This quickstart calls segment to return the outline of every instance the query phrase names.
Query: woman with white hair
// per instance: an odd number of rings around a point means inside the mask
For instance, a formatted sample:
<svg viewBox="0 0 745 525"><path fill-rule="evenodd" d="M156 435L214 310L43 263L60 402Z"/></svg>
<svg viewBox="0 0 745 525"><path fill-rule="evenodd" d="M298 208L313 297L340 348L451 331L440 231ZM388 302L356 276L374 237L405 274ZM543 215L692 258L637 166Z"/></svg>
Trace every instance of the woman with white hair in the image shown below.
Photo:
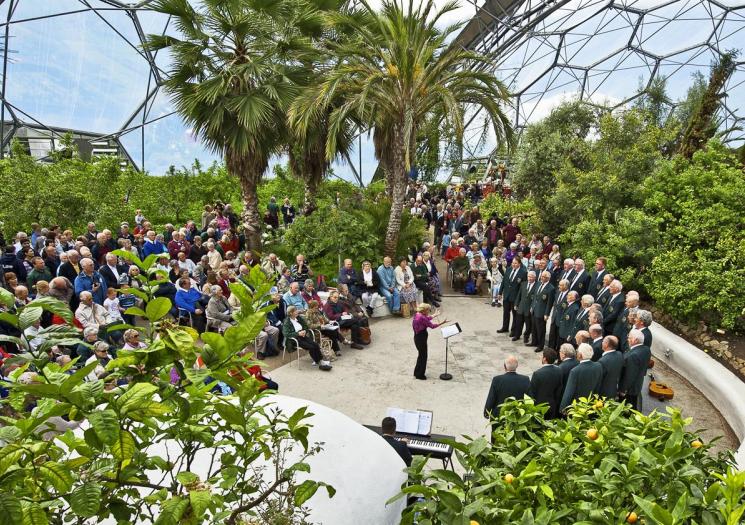
<svg viewBox="0 0 745 525"><path fill-rule="evenodd" d="M210 289L210 298L206 308L207 324L208 328L216 328L221 334L232 325L232 319L231 315L232 309L228 301L223 294L222 288L218 285L212 285Z"/></svg>

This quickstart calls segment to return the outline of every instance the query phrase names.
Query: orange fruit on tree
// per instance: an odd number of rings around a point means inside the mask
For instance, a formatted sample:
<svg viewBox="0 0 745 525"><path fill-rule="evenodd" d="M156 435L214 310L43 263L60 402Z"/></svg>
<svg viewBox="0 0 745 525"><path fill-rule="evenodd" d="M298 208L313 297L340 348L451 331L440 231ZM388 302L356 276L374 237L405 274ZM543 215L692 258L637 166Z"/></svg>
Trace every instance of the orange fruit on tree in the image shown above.
<svg viewBox="0 0 745 525"><path fill-rule="evenodd" d="M504 480L507 484L511 484L513 482L514 478L515 477L511 474L509 473L504 476Z"/></svg>
<svg viewBox="0 0 745 525"><path fill-rule="evenodd" d="M598 431L594 428L589 428L586 433L586 437L591 440L595 440L597 439L599 435Z"/></svg>
<svg viewBox="0 0 745 525"><path fill-rule="evenodd" d="M697 440L696 440L692 442L691 445L694 448L699 448L703 446L703 444L701 441Z"/></svg>
<svg viewBox="0 0 745 525"><path fill-rule="evenodd" d="M636 513L632 511L628 514L626 518L626 522L632 524L637 522L638 521L638 517Z"/></svg>

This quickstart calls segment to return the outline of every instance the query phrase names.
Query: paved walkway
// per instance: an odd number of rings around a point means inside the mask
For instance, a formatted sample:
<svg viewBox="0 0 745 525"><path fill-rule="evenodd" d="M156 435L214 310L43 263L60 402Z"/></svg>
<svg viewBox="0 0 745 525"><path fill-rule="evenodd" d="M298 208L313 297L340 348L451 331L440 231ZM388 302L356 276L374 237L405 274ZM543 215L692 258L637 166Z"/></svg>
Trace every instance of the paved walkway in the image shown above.
<svg viewBox="0 0 745 525"><path fill-rule="evenodd" d="M416 357L410 319L395 317L370 320L373 343L361 351L343 347L343 356L336 361L332 372L322 372L312 367L310 358L302 352L299 369L296 361L283 363L279 357L266 360L273 379L279 383L281 393L315 401L340 411L360 423L378 425L389 407L432 410L433 414L433 433L476 436L486 434L487 426L482 414L485 400L492 376L502 373L502 362L507 355L516 354L520 361L518 372L529 375L541 365L541 357L533 349L495 332L501 324L502 309L489 306L488 298L467 296L445 289L440 316L459 323L464 333L451 339L448 368L453 377L451 381L441 381L438 376L445 368L445 344L438 329L430 331L427 381L414 380L413 373ZM717 435L724 435L718 447L734 449L738 444L730 428L710 403L686 381L659 362L652 371L658 379L672 386L677 397L670 404L682 408L684 415L694 416L693 429L704 428L702 435L709 439ZM655 408L663 412L666 405L645 396L643 402L645 413ZM296 354L289 354L288 358L296 359Z"/></svg>

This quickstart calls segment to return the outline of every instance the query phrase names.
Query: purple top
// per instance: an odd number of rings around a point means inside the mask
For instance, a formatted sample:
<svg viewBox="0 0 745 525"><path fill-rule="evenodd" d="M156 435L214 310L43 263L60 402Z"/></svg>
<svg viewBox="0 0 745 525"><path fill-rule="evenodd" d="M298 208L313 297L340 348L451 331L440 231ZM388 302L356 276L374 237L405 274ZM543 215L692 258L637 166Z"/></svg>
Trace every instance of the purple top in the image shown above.
<svg viewBox="0 0 745 525"><path fill-rule="evenodd" d="M416 334L426 330L428 328L436 328L440 325L432 323L432 317L424 314L418 311L415 315L412 321L412 326L415 333Z"/></svg>

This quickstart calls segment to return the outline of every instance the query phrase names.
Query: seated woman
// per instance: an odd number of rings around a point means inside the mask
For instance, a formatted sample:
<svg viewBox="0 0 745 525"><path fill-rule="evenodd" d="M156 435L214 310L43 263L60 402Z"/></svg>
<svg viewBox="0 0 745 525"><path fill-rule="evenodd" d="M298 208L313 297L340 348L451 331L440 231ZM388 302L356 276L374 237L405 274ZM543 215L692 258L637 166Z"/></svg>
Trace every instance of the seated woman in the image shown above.
<svg viewBox="0 0 745 525"><path fill-rule="evenodd" d="M297 308L293 306L287 307L286 316L282 326L282 332L286 341L284 345L288 346L290 340L294 339L300 348L307 350L313 361L314 365L318 365L319 369L324 371L328 371L332 369L331 363L323 359L319 345L315 342L311 336L309 327L306 321L301 317L299 317ZM298 349L288 349L295 352Z"/></svg>
<svg viewBox="0 0 745 525"><path fill-rule="evenodd" d="M356 283L356 289L361 292L361 298L363 305L366 309L368 315L372 315L373 311L371 303L378 295L378 291L380 287L380 278L377 273L372 267L370 261L365 260L362 265L362 270L358 275L358 279Z"/></svg>
<svg viewBox="0 0 745 525"><path fill-rule="evenodd" d="M342 284L337 287L339 294L339 301L347 310L351 314L357 319L360 327L368 327L369 324L367 316L364 311L356 301L357 298L351 294L349 287L345 284ZM360 344L366 344L365 342Z"/></svg>
<svg viewBox="0 0 745 525"><path fill-rule="evenodd" d="M414 282L417 288L423 291L424 302L431 304L436 307L440 305L435 299L430 287L429 270L425 264L421 255L418 255L415 260L415 263L413 271L414 278Z"/></svg>
<svg viewBox="0 0 745 525"><path fill-rule="evenodd" d="M322 304L322 301L315 289L315 285L312 279L306 279L304 282L303 290L300 294L308 305L312 300L316 301L320 304Z"/></svg>
<svg viewBox="0 0 745 525"><path fill-rule="evenodd" d="M487 265L479 251L473 257L470 264L469 279L474 281L478 295L482 295L482 285L487 276Z"/></svg>
<svg viewBox="0 0 745 525"><path fill-rule="evenodd" d="M191 280L187 278L182 278L179 282L180 288L175 295L175 305L179 310L189 312L191 319L192 327L200 333L204 332L205 324L205 320L203 308L201 303L202 295L197 289L191 287Z"/></svg>
<svg viewBox="0 0 745 525"><path fill-rule="evenodd" d="M405 317L409 317L414 310L415 312L418 292L417 288L414 283L414 276L412 271L408 264L408 258L402 257L394 271L397 286L401 300L402 312Z"/></svg>
<svg viewBox="0 0 745 525"><path fill-rule="evenodd" d="M218 285L214 285L210 287L211 296L206 308L206 315L208 323L222 333L231 326L233 320L231 316L232 309L228 301L224 295L222 288Z"/></svg>
<svg viewBox="0 0 745 525"><path fill-rule="evenodd" d="M466 256L466 252L465 248L461 248L458 257L454 258L451 263L451 267L453 274L453 288L455 289L462 288L468 278L468 274L470 269L470 261Z"/></svg>
<svg viewBox="0 0 745 525"><path fill-rule="evenodd" d="M338 324L335 329L329 328L324 328L324 326L329 326L329 321L325 316L319 305L321 304L317 301L312 299L308 303L308 309L303 316L307 323L310 329L320 331L322 336L330 340L332 349L337 356L341 356L340 343L344 339L340 332Z"/></svg>
<svg viewBox="0 0 745 525"><path fill-rule="evenodd" d="M352 335L352 348L359 349L363 348L363 344L360 335L360 320L354 316L340 300L340 295L338 291L332 291L327 302L324 307L324 313L330 321L336 321L341 328L350 328Z"/></svg>

